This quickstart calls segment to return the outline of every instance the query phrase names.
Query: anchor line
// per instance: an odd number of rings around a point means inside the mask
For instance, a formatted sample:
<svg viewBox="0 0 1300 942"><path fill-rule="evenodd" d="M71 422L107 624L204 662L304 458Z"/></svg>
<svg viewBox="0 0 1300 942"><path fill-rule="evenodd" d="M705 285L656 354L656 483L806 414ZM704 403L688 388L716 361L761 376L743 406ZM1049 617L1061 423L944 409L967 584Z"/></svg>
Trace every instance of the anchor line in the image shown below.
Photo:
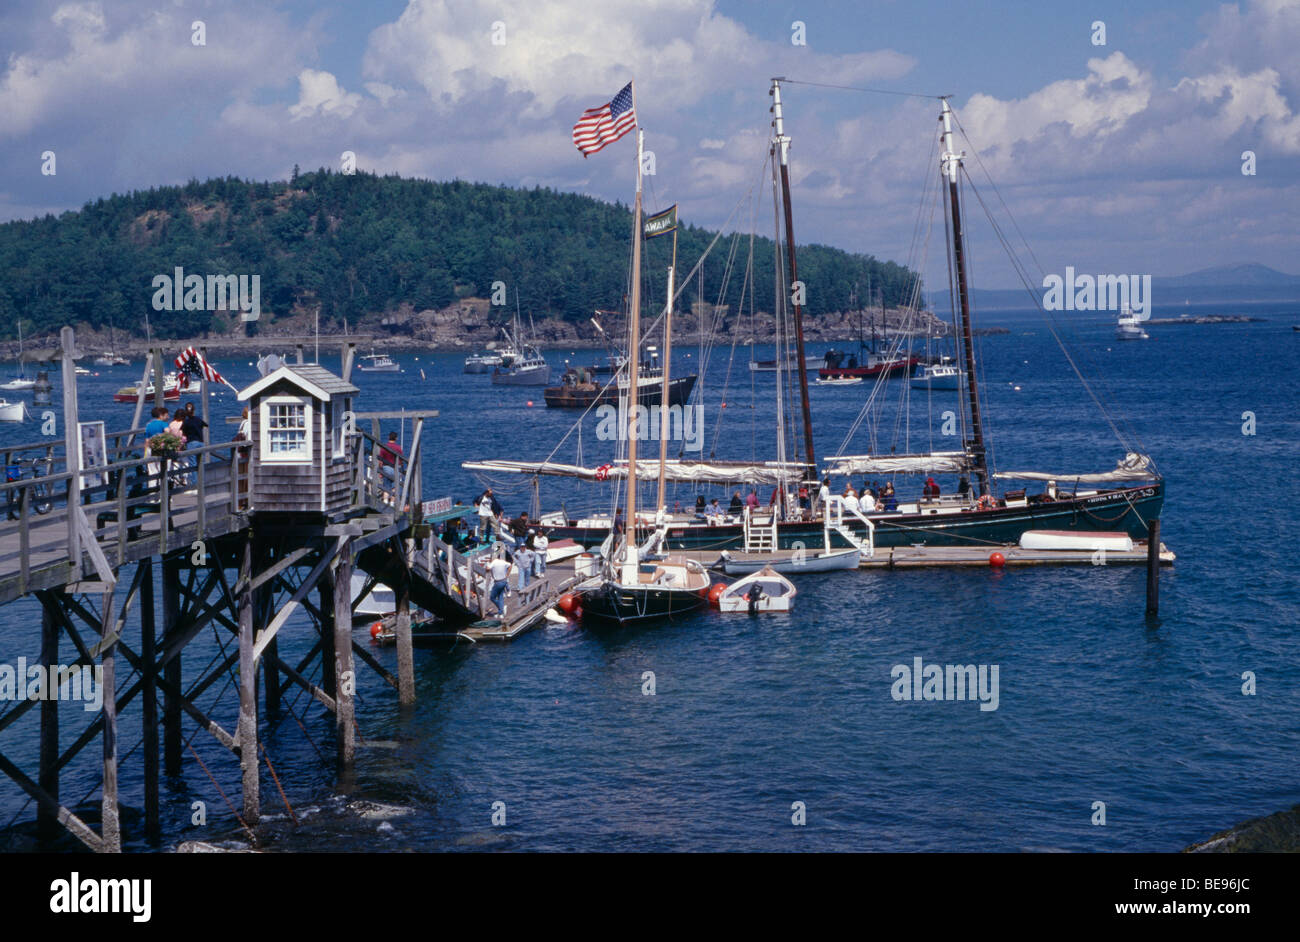
<svg viewBox="0 0 1300 942"><path fill-rule="evenodd" d="M268 753L264 744L259 741L259 745L266 763L274 781L278 791L293 822L296 828L299 823L275 771Z"/></svg>
<svg viewBox="0 0 1300 942"><path fill-rule="evenodd" d="M251 840L256 843L256 835L240 815L198 754L188 742L187 747L215 787L227 805L231 812L249 835Z"/></svg>

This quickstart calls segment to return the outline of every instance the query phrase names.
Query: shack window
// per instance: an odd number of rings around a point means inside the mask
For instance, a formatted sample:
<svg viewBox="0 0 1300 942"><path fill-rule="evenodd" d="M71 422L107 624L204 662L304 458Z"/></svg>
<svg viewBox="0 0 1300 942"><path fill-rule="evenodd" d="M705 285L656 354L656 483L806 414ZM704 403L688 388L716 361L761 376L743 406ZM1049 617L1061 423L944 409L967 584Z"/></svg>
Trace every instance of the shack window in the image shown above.
<svg viewBox="0 0 1300 942"><path fill-rule="evenodd" d="M269 398L262 403L262 428L261 457L263 461L300 462L310 462L312 457L311 424L311 406L306 400L295 397L282 396Z"/></svg>

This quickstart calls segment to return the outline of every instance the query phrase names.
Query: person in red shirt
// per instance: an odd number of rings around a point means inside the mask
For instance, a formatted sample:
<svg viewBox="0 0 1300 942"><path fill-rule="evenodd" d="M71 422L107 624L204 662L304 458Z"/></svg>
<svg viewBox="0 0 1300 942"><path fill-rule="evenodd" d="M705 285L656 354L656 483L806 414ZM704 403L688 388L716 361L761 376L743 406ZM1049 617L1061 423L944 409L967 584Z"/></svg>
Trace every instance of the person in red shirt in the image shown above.
<svg viewBox="0 0 1300 942"><path fill-rule="evenodd" d="M403 450L397 439L397 432L390 432L387 443L381 446L379 452L380 472L390 481L396 482L396 463L398 455L403 454Z"/></svg>

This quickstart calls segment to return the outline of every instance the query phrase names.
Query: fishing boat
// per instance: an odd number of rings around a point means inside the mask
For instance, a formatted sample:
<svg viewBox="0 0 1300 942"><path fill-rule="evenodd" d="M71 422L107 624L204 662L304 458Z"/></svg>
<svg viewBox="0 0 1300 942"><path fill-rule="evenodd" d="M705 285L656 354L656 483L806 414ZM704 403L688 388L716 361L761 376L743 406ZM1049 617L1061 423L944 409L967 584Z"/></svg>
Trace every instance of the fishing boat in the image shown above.
<svg viewBox="0 0 1300 942"><path fill-rule="evenodd" d="M503 356L498 353L480 353L471 355L465 358L463 372L467 374L486 374L503 364Z"/></svg>
<svg viewBox="0 0 1300 942"><path fill-rule="evenodd" d="M744 612L752 614L763 612L790 612L798 590L792 583L772 567L766 567L727 586L718 596L717 603L720 611L729 613Z"/></svg>
<svg viewBox="0 0 1300 942"><path fill-rule="evenodd" d="M164 377L163 394L164 401L177 401L185 390L190 386L188 373L167 372ZM113 396L113 400L118 403L136 403L139 397L139 386L127 386L118 389ZM152 400L155 395L155 385L151 382L145 386L144 396L145 400Z"/></svg>
<svg viewBox="0 0 1300 942"><path fill-rule="evenodd" d="M627 376L620 374L608 381L599 382L588 367L567 368L559 386L546 386L543 396L547 406L554 408L577 408L586 409L594 405L618 405L622 397L627 395L628 383ZM652 364L644 363L638 374L638 388L637 403L647 407L663 404L665 389L661 370ZM665 385L669 406L682 406L686 404L697 380L697 374L688 374L680 376L672 376Z"/></svg>
<svg viewBox="0 0 1300 942"><path fill-rule="evenodd" d="M955 146L950 104L941 100L942 143L939 165L941 185L929 191L928 198L942 201L951 263L954 330L960 361L954 404L961 431L956 450L917 452L886 444L866 454L848 454L844 446L828 461L818 462L814 453L806 374L797 377L804 448L788 462L779 451L775 461L680 460L663 465L669 480L701 487L712 485L766 487L788 496L799 484L816 493L818 478L880 476L899 483L899 495L866 515L870 528L852 516L831 533L828 549L861 547L870 539L875 548L919 545L966 546L1017 542L1026 531L1121 532L1135 540L1146 540L1149 522L1159 517L1166 496L1164 479L1139 440L1110 423L1123 449L1111 471L1000 471L990 467L983 404L978 381L959 188L963 158ZM663 550L745 550L743 520L673 512L664 521ZM466 470L540 478L553 475L594 481L637 481L653 477L627 460L598 465L504 460L463 463ZM786 211L784 240L788 264L777 269L782 286L797 280L786 162L790 137L784 135L779 80L772 81L773 161ZM608 539L613 523L607 514L565 511L542 514L540 521L552 539L570 539L589 547ZM794 549L818 545L823 533L822 509L816 505L783 513L773 526L773 548ZM904 494L905 478L935 475L961 479L954 493L933 497L917 486L914 494ZM789 355L795 373L803 373L801 306L793 303L795 348ZM898 348L903 329L876 366L896 362L902 370L918 358ZM851 375L843 362L819 372L824 379ZM778 429L784 428L780 394L775 399ZM629 513L638 531L652 523ZM875 389L862 408L868 422ZM1025 483L1044 485L1043 491L1029 494ZM910 305L919 310L919 280ZM1088 386L1092 398L1100 403L1098 391ZM774 296L789 297L782 287Z"/></svg>
<svg viewBox="0 0 1300 942"><path fill-rule="evenodd" d="M20 401L11 403L0 397L0 421L7 422L20 422L24 421L26 414L26 406L24 402Z"/></svg>
<svg viewBox="0 0 1300 942"><path fill-rule="evenodd" d="M964 373L946 356L941 358L940 362L923 366L914 373L910 382L912 388L936 391L958 391L964 379Z"/></svg>
<svg viewBox="0 0 1300 942"><path fill-rule="evenodd" d="M498 385L535 386L545 386L550 380L550 366L538 349L533 344L526 344L522 346L520 354L508 364L494 369L491 376L491 383Z"/></svg>
<svg viewBox="0 0 1300 942"><path fill-rule="evenodd" d="M845 354L834 350L828 352L824 359L824 365L818 369L818 379L871 378L907 375L921 362L920 358L912 354L894 355L883 355L872 352L864 352L861 362L856 354Z"/></svg>
<svg viewBox="0 0 1300 942"><path fill-rule="evenodd" d="M357 369L362 372L388 372L393 373L401 371L400 365L388 355L383 353L375 353L372 348L371 354L359 358Z"/></svg>
<svg viewBox="0 0 1300 942"><path fill-rule="evenodd" d="M1142 340L1149 339L1149 335L1142 329L1140 320L1134 314L1126 307L1118 320L1116 328L1116 340Z"/></svg>

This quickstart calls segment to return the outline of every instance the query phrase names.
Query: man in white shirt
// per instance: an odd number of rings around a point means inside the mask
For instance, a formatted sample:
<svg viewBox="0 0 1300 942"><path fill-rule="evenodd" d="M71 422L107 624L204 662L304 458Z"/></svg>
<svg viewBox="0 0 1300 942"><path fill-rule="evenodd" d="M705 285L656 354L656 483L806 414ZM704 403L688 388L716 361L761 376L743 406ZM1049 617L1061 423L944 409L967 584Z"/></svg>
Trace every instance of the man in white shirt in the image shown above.
<svg viewBox="0 0 1300 942"><path fill-rule="evenodd" d="M485 538L491 531L491 525L493 517L492 500L491 490L485 492L478 505L478 510L479 534Z"/></svg>
<svg viewBox="0 0 1300 942"><path fill-rule="evenodd" d="M549 541L544 533L537 533L533 540L533 549L535 556L535 564L534 573L539 577L543 576L546 571L546 560Z"/></svg>
<svg viewBox="0 0 1300 942"><path fill-rule="evenodd" d="M818 507L824 515L826 506L831 495L829 483L829 478L823 480L818 493Z"/></svg>
<svg viewBox="0 0 1300 942"><path fill-rule="evenodd" d="M508 576L510 568L510 562L502 556L496 556L488 565L489 574L492 580L492 584L489 595L489 599L497 608L500 615L504 617L506 613L505 600L508 590Z"/></svg>
<svg viewBox="0 0 1300 942"><path fill-rule="evenodd" d="M860 505L855 491L851 486L846 486L842 499L845 509L851 511L860 511Z"/></svg>
<svg viewBox="0 0 1300 942"><path fill-rule="evenodd" d="M864 488L862 493L858 500L860 512L864 514L875 512L877 508L875 499L871 492L868 488Z"/></svg>

